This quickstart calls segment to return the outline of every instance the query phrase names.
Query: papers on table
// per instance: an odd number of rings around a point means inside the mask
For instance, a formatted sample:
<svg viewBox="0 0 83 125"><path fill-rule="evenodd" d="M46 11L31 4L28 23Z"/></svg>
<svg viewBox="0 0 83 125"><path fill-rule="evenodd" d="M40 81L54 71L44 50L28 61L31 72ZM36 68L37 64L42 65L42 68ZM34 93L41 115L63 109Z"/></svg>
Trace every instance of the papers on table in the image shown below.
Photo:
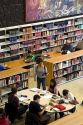
<svg viewBox="0 0 83 125"><path fill-rule="evenodd" d="M26 100L28 98L24 97L20 97L19 100L22 101Z"/></svg>
<svg viewBox="0 0 83 125"><path fill-rule="evenodd" d="M37 88L34 88L30 89L30 91L36 92L41 91Z"/></svg>
<svg viewBox="0 0 83 125"><path fill-rule="evenodd" d="M41 90L37 88L33 88L29 90L33 92L38 92L40 94L45 94L49 92L46 90Z"/></svg>
<svg viewBox="0 0 83 125"><path fill-rule="evenodd" d="M61 111L57 108L53 108L53 110L57 111Z"/></svg>
<svg viewBox="0 0 83 125"><path fill-rule="evenodd" d="M44 95L48 93L50 93L46 90L41 90L40 93L40 95Z"/></svg>
<svg viewBox="0 0 83 125"><path fill-rule="evenodd" d="M52 97L52 95L46 95L42 98L51 99Z"/></svg>
<svg viewBox="0 0 83 125"><path fill-rule="evenodd" d="M69 100L65 99L64 102L67 104L69 104Z"/></svg>

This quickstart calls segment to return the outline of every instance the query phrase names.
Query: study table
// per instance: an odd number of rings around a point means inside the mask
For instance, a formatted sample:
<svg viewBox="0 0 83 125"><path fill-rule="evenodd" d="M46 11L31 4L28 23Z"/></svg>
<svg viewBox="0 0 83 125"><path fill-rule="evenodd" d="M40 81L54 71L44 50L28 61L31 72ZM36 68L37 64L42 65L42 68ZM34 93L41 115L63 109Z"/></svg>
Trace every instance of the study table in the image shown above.
<svg viewBox="0 0 83 125"><path fill-rule="evenodd" d="M41 99L40 97L40 105L42 106L46 106L46 109L45 110L50 113L56 113L54 114L61 112L67 112L72 109L76 107L76 105L70 104L69 101L64 99L64 103L61 104L67 108L61 111L60 110L56 108L49 104L52 102L54 105L58 104L59 100L63 99L62 98L58 96L54 95L56 96L56 99L51 98L53 97L53 94L48 91L42 90L35 88L31 88L33 89L29 89L23 90L18 92L17 95L20 101L21 102L25 104L28 104L33 100L33 96L36 94L40 95Z"/></svg>

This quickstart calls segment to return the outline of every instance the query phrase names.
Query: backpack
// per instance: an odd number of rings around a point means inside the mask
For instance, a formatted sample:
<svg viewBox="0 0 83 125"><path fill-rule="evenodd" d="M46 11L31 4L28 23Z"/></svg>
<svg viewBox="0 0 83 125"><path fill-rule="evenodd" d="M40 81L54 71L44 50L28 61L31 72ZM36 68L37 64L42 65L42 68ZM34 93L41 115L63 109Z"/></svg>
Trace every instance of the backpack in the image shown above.
<svg viewBox="0 0 83 125"><path fill-rule="evenodd" d="M46 70L46 66L44 66L44 74L43 72L42 76L46 76L47 74ZM37 68L38 70L38 65Z"/></svg>

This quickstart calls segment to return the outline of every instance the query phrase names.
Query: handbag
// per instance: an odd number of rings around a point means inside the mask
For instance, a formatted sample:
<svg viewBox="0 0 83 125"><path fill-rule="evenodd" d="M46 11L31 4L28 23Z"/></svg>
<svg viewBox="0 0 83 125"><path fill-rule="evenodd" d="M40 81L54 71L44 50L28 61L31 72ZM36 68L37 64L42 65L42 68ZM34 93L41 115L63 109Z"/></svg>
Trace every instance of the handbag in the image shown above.
<svg viewBox="0 0 83 125"><path fill-rule="evenodd" d="M62 111L66 109L66 107L60 104L56 104L58 105L54 105L54 107L58 108L61 112Z"/></svg>

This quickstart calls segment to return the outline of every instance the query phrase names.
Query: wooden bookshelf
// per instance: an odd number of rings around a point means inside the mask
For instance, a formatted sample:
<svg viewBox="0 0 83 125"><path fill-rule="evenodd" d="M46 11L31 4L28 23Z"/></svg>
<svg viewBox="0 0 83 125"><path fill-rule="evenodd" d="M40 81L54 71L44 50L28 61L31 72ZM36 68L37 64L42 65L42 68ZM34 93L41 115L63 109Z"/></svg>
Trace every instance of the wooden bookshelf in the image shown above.
<svg viewBox="0 0 83 125"><path fill-rule="evenodd" d="M27 72L28 72L28 70L21 68L16 68L18 67L6 70L0 72L0 79L4 79L8 77L10 77L14 75L21 74Z"/></svg>
<svg viewBox="0 0 83 125"><path fill-rule="evenodd" d="M54 78L59 82L59 84L71 81L72 80L82 77L83 77L83 75L81 75L83 71L83 50L79 50L81 51L71 52L73 53L63 55L59 53L60 54L56 53L55 54L53 53L51 54L55 56L53 57L52 55L52 58L48 59L45 60L44 63L48 69L48 73L49 73L47 76L46 84L49 85L51 79ZM73 73L77 74L76 77L75 76L74 79L72 74L75 74ZM68 78L64 78L68 76L69 80L66 79ZM70 76L73 78L69 78ZM63 80L64 82L61 81Z"/></svg>
<svg viewBox="0 0 83 125"><path fill-rule="evenodd" d="M22 68L26 66L34 65L34 62L31 62L27 63L23 60L25 59L20 59L18 60L10 61L5 63L5 65L6 65L10 68L21 67Z"/></svg>
<svg viewBox="0 0 83 125"><path fill-rule="evenodd" d="M26 63L25 63L23 59L19 59L21 60L18 60L7 62L4 64L9 68L0 72L0 97L2 101L4 97L8 95L11 91L11 89L14 85L15 86L19 89L17 90L20 90L28 88L28 85L29 71L30 73L29 69L24 68L24 67L32 65L34 65L34 62Z"/></svg>
<svg viewBox="0 0 83 125"><path fill-rule="evenodd" d="M27 49L30 48L34 53L38 53L40 50L40 52L44 50L53 50L51 49L60 46L60 47L66 44L67 40L70 41L71 44L79 42L83 40L83 16L81 15L82 16L77 16L55 20L41 22L28 24L23 25L19 25L10 27L0 28L0 62L6 62L7 60L11 61L13 58L13 60L17 58L22 58L25 53L27 53Z"/></svg>

